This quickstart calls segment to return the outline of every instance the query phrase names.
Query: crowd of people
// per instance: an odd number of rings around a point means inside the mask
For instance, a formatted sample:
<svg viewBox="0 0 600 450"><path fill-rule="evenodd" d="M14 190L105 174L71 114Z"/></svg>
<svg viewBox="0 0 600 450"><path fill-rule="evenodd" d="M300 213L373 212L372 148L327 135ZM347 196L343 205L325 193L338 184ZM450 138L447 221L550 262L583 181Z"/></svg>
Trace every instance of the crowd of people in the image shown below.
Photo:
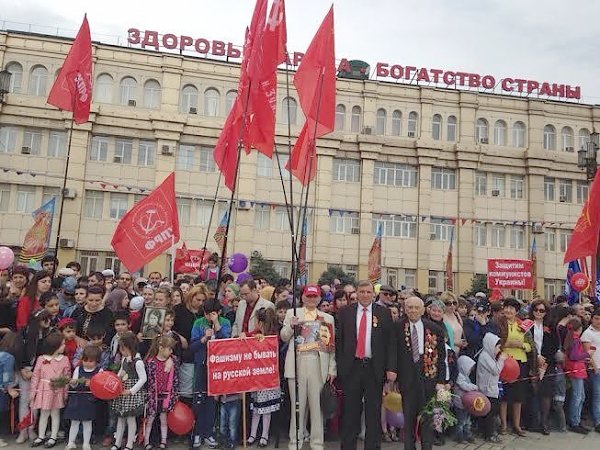
<svg viewBox="0 0 600 450"><path fill-rule="evenodd" d="M137 442L146 450L165 449L169 438L167 415L179 399L192 407L196 418L189 440L190 447L233 448L241 442L243 394L249 397L247 444L265 447L284 430L288 430L290 450L308 443L313 450L323 449L325 439L339 439L343 449L355 449L360 438L366 449L379 449L382 442L404 442L404 449L414 449L418 439L425 450L450 438L473 443L477 437L498 444L509 430L520 437L534 431L547 435L553 432L600 433L600 321L600 311L590 303L569 304L565 296L524 302L511 297L490 302L482 292L467 297L448 292L425 296L414 290L397 290L391 286L374 286L367 281L343 285L336 280L330 285L309 285L293 290L289 279L272 286L259 276L235 284L234 277L209 267L199 275L178 274L170 281L157 272L136 278L126 271L116 274L110 269L83 275L77 261L60 268L55 257L44 257L40 272L16 265L0 273L0 411L15 410L15 422L0 421L0 446L5 446L14 426L16 443L51 448L64 441L67 449L90 449L93 443L117 450L132 450ZM279 336L280 387L247 394L235 393L213 397L207 394L207 342L215 338L261 339L267 335ZM457 424L441 432L423 412L425 405L441 391L448 392ZM100 371L113 370L123 381L123 392L111 402L95 398L90 389L90 379ZM489 399L491 407L486 417L473 417L462 399L468 391L478 391ZM388 424L384 398L394 392L401 393L404 425ZM508 357L518 361L518 380L504 383L500 374ZM310 343L310 323L317 323L315 346ZM324 391L332 392L333 407L324 405Z"/></svg>

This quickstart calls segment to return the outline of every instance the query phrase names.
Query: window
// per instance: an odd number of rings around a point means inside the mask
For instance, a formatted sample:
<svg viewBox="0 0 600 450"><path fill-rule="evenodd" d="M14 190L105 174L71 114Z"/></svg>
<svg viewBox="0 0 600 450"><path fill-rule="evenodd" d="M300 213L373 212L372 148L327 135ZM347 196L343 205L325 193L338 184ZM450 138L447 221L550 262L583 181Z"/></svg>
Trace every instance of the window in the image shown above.
<svg viewBox="0 0 600 450"><path fill-rule="evenodd" d="M491 246L497 248L501 248L505 247L505 240L506 238L505 233L505 229L504 225L492 225L491 234Z"/></svg>
<svg viewBox="0 0 600 450"><path fill-rule="evenodd" d="M401 164L389 163L375 162L374 173L374 184L379 185L384 185L408 187L415 187L417 182L417 167Z"/></svg>
<svg viewBox="0 0 600 450"><path fill-rule="evenodd" d="M138 151L138 166L153 166L155 157L156 147L156 143L153 141L140 141Z"/></svg>
<svg viewBox="0 0 600 450"><path fill-rule="evenodd" d="M398 286L398 269L388 268L386 270L386 280L387 278L386 284L387 284L395 288Z"/></svg>
<svg viewBox="0 0 600 450"><path fill-rule="evenodd" d="M430 239L435 240L450 241L453 234L454 226L450 220L446 219L431 218L430 227Z"/></svg>
<svg viewBox="0 0 600 450"><path fill-rule="evenodd" d="M511 175L510 180L510 198L515 199L524 199L524 177L516 175Z"/></svg>
<svg viewBox="0 0 600 450"><path fill-rule="evenodd" d="M521 148L525 148L525 125L522 121L518 121L513 124L512 135L512 141L513 147Z"/></svg>
<svg viewBox="0 0 600 450"><path fill-rule="evenodd" d="M402 132L402 112L399 110L394 110L392 114L392 135L395 136L401 136Z"/></svg>
<svg viewBox="0 0 600 450"><path fill-rule="evenodd" d="M49 157L65 157L67 152L66 143L66 133L57 131L51 131L49 135L48 154Z"/></svg>
<svg viewBox="0 0 600 450"><path fill-rule="evenodd" d="M485 144L489 143L488 125L488 121L483 118L479 118L476 123L476 142Z"/></svg>
<svg viewBox="0 0 600 450"><path fill-rule="evenodd" d="M124 216L127 211L128 207L128 195L120 193L110 193L110 219L120 219Z"/></svg>
<svg viewBox="0 0 600 450"><path fill-rule="evenodd" d="M346 109L344 105L343 104L339 104L336 108L335 123L335 130L344 130L345 126L345 121Z"/></svg>
<svg viewBox="0 0 600 450"><path fill-rule="evenodd" d="M197 217L197 221L198 225L205 227L210 224L210 218L213 207L213 202L208 200L198 200L196 205Z"/></svg>
<svg viewBox="0 0 600 450"><path fill-rule="evenodd" d="M152 79L147 81L144 85L144 107L156 109L160 108L161 100L161 87L158 81Z"/></svg>
<svg viewBox="0 0 600 450"><path fill-rule="evenodd" d="M233 90L229 90L226 94L225 100L226 114L230 114L229 113L233 107L237 97L237 91Z"/></svg>
<svg viewBox="0 0 600 450"><path fill-rule="evenodd" d="M254 211L255 229L259 231L264 231L269 230L270 226L270 205L262 205L256 204Z"/></svg>
<svg viewBox="0 0 600 450"><path fill-rule="evenodd" d="M409 113L408 120L408 137L411 138L416 138L418 133L418 114L414 111Z"/></svg>
<svg viewBox="0 0 600 450"><path fill-rule="evenodd" d="M330 218L330 232L338 234L359 234L360 230L359 217L359 212L346 212L332 211Z"/></svg>
<svg viewBox="0 0 600 450"><path fill-rule="evenodd" d="M351 117L351 131L356 133L360 133L361 121L361 109L359 106L355 106L352 108Z"/></svg>
<svg viewBox="0 0 600 450"><path fill-rule="evenodd" d="M134 78L130 77L126 77L121 80L120 87L120 104L127 106L130 100L135 102L137 98L136 94L137 82Z"/></svg>
<svg viewBox="0 0 600 450"><path fill-rule="evenodd" d="M431 271L430 269L428 277L428 285L429 293L435 293L439 292L443 290L445 272L441 271Z"/></svg>
<svg viewBox="0 0 600 450"><path fill-rule="evenodd" d="M29 148L31 155L41 155L42 135L41 131L30 129L24 130L23 143L23 147Z"/></svg>
<svg viewBox="0 0 600 450"><path fill-rule="evenodd" d="M525 249L525 235L524 228L519 226L512 226L510 232L510 248L517 249Z"/></svg>
<svg viewBox="0 0 600 450"><path fill-rule="evenodd" d="M569 127L563 127L561 131L561 150L568 152L574 152L574 142L573 129Z"/></svg>
<svg viewBox="0 0 600 450"><path fill-rule="evenodd" d="M277 158L278 156L279 162L277 168L277 172L279 172L279 165L281 168L281 174L284 180L289 180L290 174L291 173L287 170L285 168L289 160L289 155L285 154L277 153Z"/></svg>
<svg viewBox="0 0 600 450"><path fill-rule="evenodd" d="M214 117L218 116L219 112L219 108L220 96L219 91L213 88L207 88L204 93L204 115L210 117Z"/></svg>
<svg viewBox="0 0 600 450"><path fill-rule="evenodd" d="M475 175L475 195L480 196L486 196L487 194L487 173L483 172L476 172Z"/></svg>
<svg viewBox="0 0 600 450"><path fill-rule="evenodd" d="M96 271L98 266L98 252L92 251L81 251L81 254L78 260L81 265L81 272L79 273L86 274ZM105 268L102 266L102 270Z"/></svg>
<svg viewBox="0 0 600 450"><path fill-rule="evenodd" d="M6 66L6 70L11 73L11 77L9 87L9 92L14 93L20 93L22 85L23 71L22 65L16 62L11 62Z"/></svg>
<svg viewBox="0 0 600 450"><path fill-rule="evenodd" d="M505 146L506 144L507 126L505 121L501 120L496 120L494 127L494 145Z"/></svg>
<svg viewBox="0 0 600 450"><path fill-rule="evenodd" d="M192 200L188 198L176 198L176 202L177 208L178 213L179 223L183 225L190 225Z"/></svg>
<svg viewBox="0 0 600 450"><path fill-rule="evenodd" d="M115 150L113 162L123 164L131 164L132 160L132 155L133 143L131 139L118 138L115 143Z"/></svg>
<svg viewBox="0 0 600 450"><path fill-rule="evenodd" d="M576 187L577 193L577 204L581 204L585 203L588 197L589 187L588 183L584 181L577 181Z"/></svg>
<svg viewBox="0 0 600 450"><path fill-rule="evenodd" d="M416 270L414 269L405 269L404 283L406 287L412 288L416 287Z"/></svg>
<svg viewBox="0 0 600 450"><path fill-rule="evenodd" d="M30 213L34 211L35 207L35 197L36 189L34 186L30 186L18 185L16 195L16 212L23 213Z"/></svg>
<svg viewBox="0 0 600 450"><path fill-rule="evenodd" d="M296 100L290 97L285 97L282 102L282 123L287 124L296 125L297 121L297 104Z"/></svg>
<svg viewBox="0 0 600 450"><path fill-rule="evenodd" d="M4 126L0 126L0 153L11 153L15 152L16 146L17 132L17 128Z"/></svg>
<svg viewBox="0 0 600 450"><path fill-rule="evenodd" d="M113 97L113 87L114 81L111 75L105 73L98 76L95 83L93 87L93 92L94 98L96 102L105 103L112 103Z"/></svg>
<svg viewBox="0 0 600 450"><path fill-rule="evenodd" d="M543 148L546 150L552 150L550 151L556 150L556 130L554 126L550 125L545 125L543 133Z"/></svg>
<svg viewBox="0 0 600 450"><path fill-rule="evenodd" d="M272 177L272 171L273 165L272 160L263 154L258 152L257 159L257 176L268 177Z"/></svg>
<svg viewBox="0 0 600 450"><path fill-rule="evenodd" d="M84 211L84 218L102 219L103 208L104 192L89 190L85 190Z"/></svg>
<svg viewBox="0 0 600 450"><path fill-rule="evenodd" d="M492 196L499 197L504 197L506 192L505 183L505 175L503 174L491 173L491 182Z"/></svg>
<svg viewBox="0 0 600 450"><path fill-rule="evenodd" d="M113 270L114 273L120 273L121 271L121 262L116 256L113 252L107 252L106 256L104 259L104 265L103 267Z"/></svg>
<svg viewBox="0 0 600 450"><path fill-rule="evenodd" d="M544 279L544 298L550 300L554 300L557 295L562 292L565 281L564 279L562 280Z"/></svg>
<svg viewBox="0 0 600 450"><path fill-rule="evenodd" d="M568 244L570 240L571 234L571 232L567 230L559 230L558 234L559 244L559 252L563 253L567 250Z"/></svg>
<svg viewBox="0 0 600 450"><path fill-rule="evenodd" d="M28 92L30 95L41 96L46 96L47 92L47 88L48 72L44 66L38 65L34 66L30 74L29 81Z"/></svg>
<svg viewBox="0 0 600 450"><path fill-rule="evenodd" d="M434 189L444 189L444 190L456 188L456 174L454 169L439 168L433 167L431 175L431 188Z"/></svg>
<svg viewBox="0 0 600 450"><path fill-rule="evenodd" d="M383 215L377 219L373 219L373 227L372 231L375 236L380 225L382 228L382 235L384 236L406 238L416 238L417 228L417 218L412 216L390 215Z"/></svg>
<svg viewBox="0 0 600 450"><path fill-rule="evenodd" d="M280 232L289 231L290 227L289 222L290 224L287 209L285 206L276 206L275 209L275 222L273 225L273 229Z"/></svg>
<svg viewBox="0 0 600 450"><path fill-rule="evenodd" d="M447 141L454 142L457 140L457 121L456 117L452 115L448 117L447 124Z"/></svg>
<svg viewBox="0 0 600 450"><path fill-rule="evenodd" d="M545 237L545 250L551 252L555 252L556 250L556 231L553 229L546 229L544 233Z"/></svg>
<svg viewBox="0 0 600 450"><path fill-rule="evenodd" d="M487 228L486 224L476 224L473 229L474 235L474 241L476 246L482 247L486 247L487 245Z"/></svg>
<svg viewBox="0 0 600 450"><path fill-rule="evenodd" d="M205 172L214 172L216 169L213 153L213 148L209 147L200 147L200 171Z"/></svg>
<svg viewBox="0 0 600 450"><path fill-rule="evenodd" d="M340 159L334 158L333 163L333 181L360 182L360 161L351 159Z"/></svg>
<svg viewBox="0 0 600 450"><path fill-rule="evenodd" d="M587 143L590 142L590 133L588 129L584 128L583 128L579 130L578 137L578 148L587 148Z"/></svg>
<svg viewBox="0 0 600 450"><path fill-rule="evenodd" d="M561 179L558 184L559 190L559 201L564 202L571 203L573 198L572 195L572 180L567 180Z"/></svg>
<svg viewBox="0 0 600 450"><path fill-rule="evenodd" d="M180 144L177 156L176 164L176 168L180 170L194 170L194 151L195 149L193 145L188 145Z"/></svg>
<svg viewBox="0 0 600 450"><path fill-rule="evenodd" d="M375 134L380 135L385 135L386 131L387 111L381 108L377 110L376 117L376 125Z"/></svg>
<svg viewBox="0 0 600 450"><path fill-rule="evenodd" d="M108 143L108 138L100 136L94 136L91 141L90 154L90 161L107 161Z"/></svg>
<svg viewBox="0 0 600 450"><path fill-rule="evenodd" d="M180 111L185 114L191 113L197 111L198 101L198 91L196 87L192 85L187 85L183 87L181 92Z"/></svg>
<svg viewBox="0 0 600 450"><path fill-rule="evenodd" d="M0 211L4 212L8 211L10 199L10 185L6 184L0 184Z"/></svg>
<svg viewBox="0 0 600 450"><path fill-rule="evenodd" d="M435 140L441 140L442 128L442 116L438 114L433 115L432 126L432 138Z"/></svg>
<svg viewBox="0 0 600 450"><path fill-rule="evenodd" d="M547 201L555 201L555 178L545 177L544 180L544 200Z"/></svg>

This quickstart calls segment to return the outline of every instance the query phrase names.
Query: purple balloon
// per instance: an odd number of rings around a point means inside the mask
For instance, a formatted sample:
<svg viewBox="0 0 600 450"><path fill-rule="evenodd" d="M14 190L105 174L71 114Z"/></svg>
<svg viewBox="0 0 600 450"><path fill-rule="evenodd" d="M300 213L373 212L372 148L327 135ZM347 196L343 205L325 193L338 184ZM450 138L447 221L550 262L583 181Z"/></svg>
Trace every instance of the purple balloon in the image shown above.
<svg viewBox="0 0 600 450"><path fill-rule="evenodd" d="M252 279L252 275L248 273L240 273L237 277L236 283L239 284L240 284L244 281L250 279Z"/></svg>
<svg viewBox="0 0 600 450"><path fill-rule="evenodd" d="M404 417L402 412L394 412L387 410L386 411L386 421L388 425L399 429L399 428L403 428L404 424Z"/></svg>
<svg viewBox="0 0 600 450"><path fill-rule="evenodd" d="M234 253L229 259L229 269L235 273L240 273L247 269L248 263L248 259L244 254L240 253Z"/></svg>

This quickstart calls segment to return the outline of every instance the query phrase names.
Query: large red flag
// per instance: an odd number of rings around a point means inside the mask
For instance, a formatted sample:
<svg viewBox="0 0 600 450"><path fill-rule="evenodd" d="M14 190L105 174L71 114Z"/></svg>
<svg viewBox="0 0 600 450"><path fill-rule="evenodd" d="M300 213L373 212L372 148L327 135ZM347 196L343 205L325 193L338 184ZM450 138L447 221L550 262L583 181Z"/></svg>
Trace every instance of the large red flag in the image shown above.
<svg viewBox="0 0 600 450"><path fill-rule="evenodd" d="M315 142L308 127L311 123L314 127L314 121L306 121L298 137L286 167L305 187L315 177L317 168L317 159Z"/></svg>
<svg viewBox="0 0 600 450"><path fill-rule="evenodd" d="M598 246L600 227L600 177L598 171L592 183L587 200L583 207L582 211L573 231L571 238L564 256L564 263L596 254Z"/></svg>
<svg viewBox="0 0 600 450"><path fill-rule="evenodd" d="M175 197L175 173L171 173L156 189L125 214L117 226L111 243L117 255L129 271L135 271L178 242L180 237L178 215Z"/></svg>
<svg viewBox="0 0 600 450"><path fill-rule="evenodd" d="M92 52L90 31L87 16L84 16L83 22L73 44L55 81L46 102L63 110L72 111L74 123L79 124L88 121L92 96Z"/></svg>

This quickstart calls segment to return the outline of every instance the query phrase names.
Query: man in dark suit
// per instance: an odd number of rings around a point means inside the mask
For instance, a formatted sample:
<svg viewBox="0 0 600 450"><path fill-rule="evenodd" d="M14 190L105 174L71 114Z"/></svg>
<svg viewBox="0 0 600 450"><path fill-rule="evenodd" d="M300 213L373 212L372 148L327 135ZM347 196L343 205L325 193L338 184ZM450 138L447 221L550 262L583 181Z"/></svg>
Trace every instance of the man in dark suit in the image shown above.
<svg viewBox="0 0 600 450"><path fill-rule="evenodd" d="M405 303L405 315L395 326L397 341L398 380L402 396L405 425L404 450L412 450L416 448L416 438L415 431L417 419L425 404L435 395L437 390L446 388L444 384L446 377L446 354L443 330L434 322L422 317L425 310L423 302L419 297L409 297ZM428 450L432 448L434 436L432 424L430 418L422 418L419 425L419 432L422 450Z"/></svg>
<svg viewBox="0 0 600 450"><path fill-rule="evenodd" d="M341 382L345 396L344 411L342 419L342 435L341 448L345 450L356 450L358 434L361 428L361 415L363 398L365 407L366 432L364 450L375 450L381 447L381 414L382 392L384 380L396 381L396 363L397 353L394 329L390 314L386 308L373 304L374 292L372 284L368 281L360 281L357 288L357 303L342 308L337 314L336 355L338 378Z"/></svg>

